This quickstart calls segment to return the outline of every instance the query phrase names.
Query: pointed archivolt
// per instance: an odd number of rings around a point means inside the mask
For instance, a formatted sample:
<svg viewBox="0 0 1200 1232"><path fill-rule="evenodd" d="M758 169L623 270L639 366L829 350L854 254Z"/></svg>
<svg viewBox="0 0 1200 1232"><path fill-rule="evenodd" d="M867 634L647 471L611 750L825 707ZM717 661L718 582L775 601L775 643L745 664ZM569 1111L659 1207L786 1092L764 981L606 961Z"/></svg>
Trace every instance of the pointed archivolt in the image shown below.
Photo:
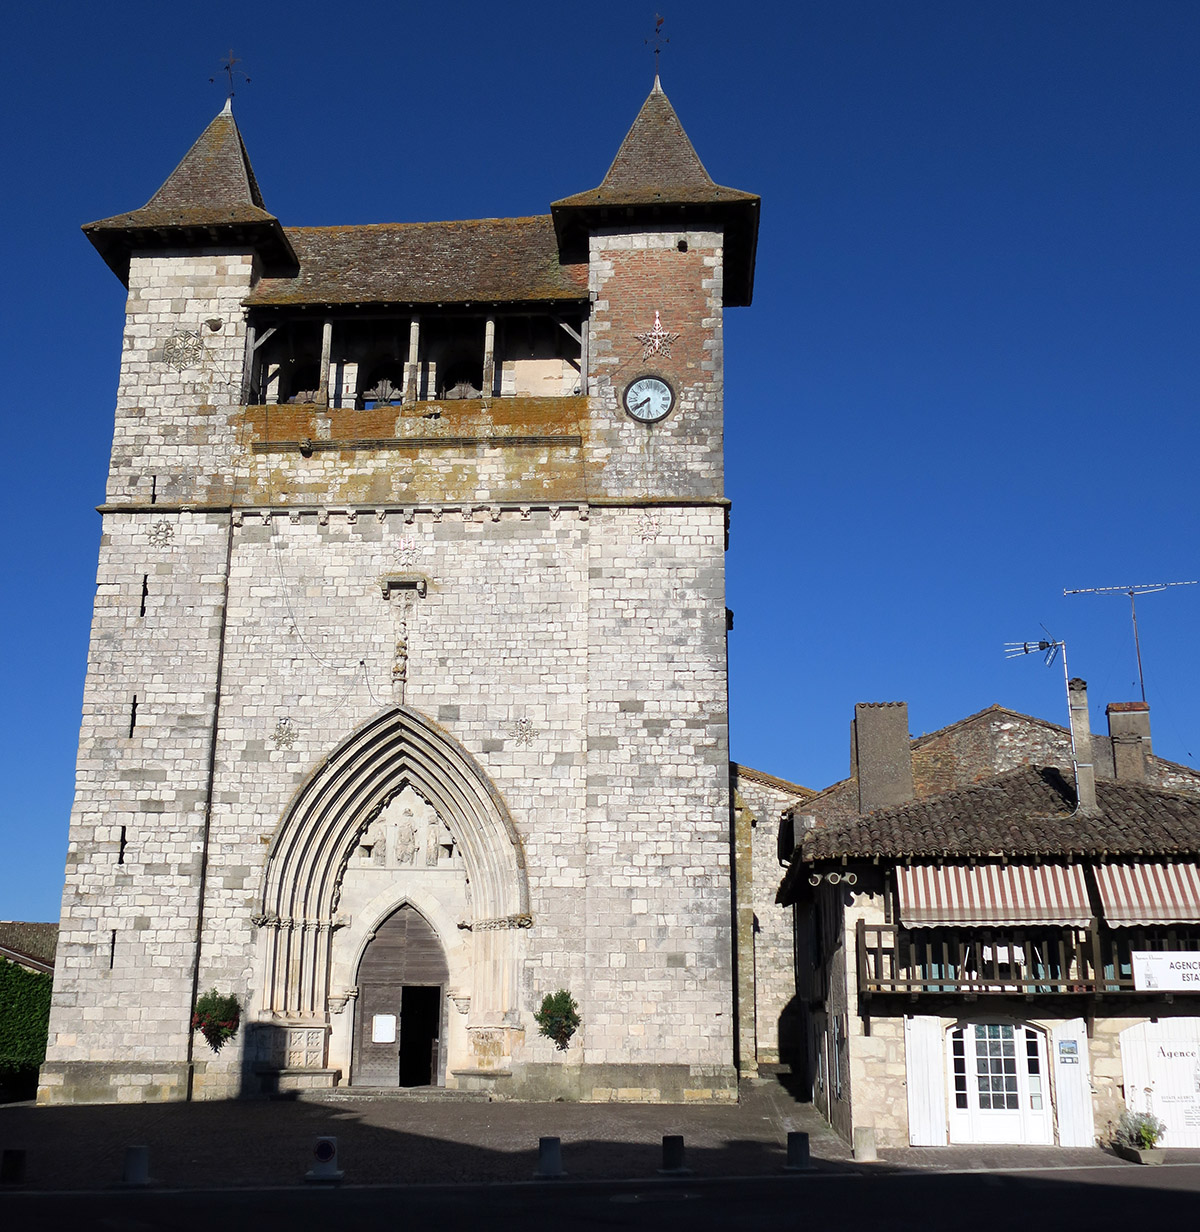
<svg viewBox="0 0 1200 1232"><path fill-rule="evenodd" d="M267 930L262 1009L286 1017L324 1017L328 992L329 959L342 875L363 831L397 793L409 785L432 806L450 828L461 851L470 886L474 925L489 934L501 921L520 926L529 921L529 893L522 845L504 802L472 756L446 733L407 707L393 707L348 737L301 787L277 831L268 856L260 922ZM487 970L478 969L482 955L476 954L473 1003L480 1013L505 1015L514 1009L516 947L488 945Z"/></svg>

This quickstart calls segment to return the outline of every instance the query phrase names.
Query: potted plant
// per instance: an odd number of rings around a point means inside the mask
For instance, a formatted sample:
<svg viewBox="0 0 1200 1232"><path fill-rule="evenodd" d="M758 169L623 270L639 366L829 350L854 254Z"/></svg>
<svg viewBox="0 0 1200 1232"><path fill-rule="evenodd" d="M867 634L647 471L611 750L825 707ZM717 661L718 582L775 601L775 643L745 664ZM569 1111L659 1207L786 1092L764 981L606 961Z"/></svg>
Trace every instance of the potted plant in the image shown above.
<svg viewBox="0 0 1200 1232"><path fill-rule="evenodd" d="M545 995L540 1010L535 1012L533 1016L539 1028L539 1033L553 1041L559 1050L566 1050L572 1037L581 1021L576 1002L567 989L560 989L556 993Z"/></svg>
<svg viewBox="0 0 1200 1232"><path fill-rule="evenodd" d="M196 1004L192 1019L192 1029L200 1031L214 1053L218 1053L224 1045L237 1034L240 1021L240 1007L237 997L233 994L224 995L213 988L201 996Z"/></svg>
<svg viewBox="0 0 1200 1232"><path fill-rule="evenodd" d="M1114 1153L1127 1160L1141 1164L1162 1164L1166 1152L1156 1147L1158 1140L1167 1131L1164 1123L1149 1112L1139 1113L1126 1110L1122 1115L1112 1143Z"/></svg>

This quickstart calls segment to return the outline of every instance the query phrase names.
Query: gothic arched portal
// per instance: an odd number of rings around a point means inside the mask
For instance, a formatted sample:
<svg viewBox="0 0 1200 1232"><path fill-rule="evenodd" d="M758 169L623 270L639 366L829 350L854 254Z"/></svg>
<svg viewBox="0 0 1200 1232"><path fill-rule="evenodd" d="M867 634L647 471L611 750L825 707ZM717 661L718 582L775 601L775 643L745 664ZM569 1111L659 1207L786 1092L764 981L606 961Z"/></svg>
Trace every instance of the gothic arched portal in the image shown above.
<svg viewBox="0 0 1200 1232"><path fill-rule="evenodd" d="M390 803L408 787L431 806L454 838L469 888L470 916L456 925L469 934L469 987L458 990L469 999L468 1028L516 1023L519 953L518 930L529 926L529 892L522 845L503 800L473 757L448 734L410 708L396 706L386 711L349 736L311 775L284 816L269 849L259 923L265 932L259 1014L266 1021L328 1025L331 993L337 1010L352 990L330 989L333 931L353 923L339 913L343 877L363 835ZM398 883L391 911L407 898Z"/></svg>

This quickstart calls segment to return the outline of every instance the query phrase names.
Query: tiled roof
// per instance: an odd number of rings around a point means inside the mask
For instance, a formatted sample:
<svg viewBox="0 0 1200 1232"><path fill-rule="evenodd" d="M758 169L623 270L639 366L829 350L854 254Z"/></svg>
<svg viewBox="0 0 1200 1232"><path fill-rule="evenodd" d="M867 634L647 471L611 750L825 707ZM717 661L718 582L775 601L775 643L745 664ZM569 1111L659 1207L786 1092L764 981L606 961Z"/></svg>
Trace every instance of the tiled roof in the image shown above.
<svg viewBox="0 0 1200 1232"><path fill-rule="evenodd" d="M888 859L1005 856L1190 854L1200 852L1200 798L1129 781L1101 780L1096 782L1097 811L1076 814L1074 787L1061 770L1025 765L980 784L816 828L805 833L799 854L803 861L881 856Z"/></svg>
<svg viewBox="0 0 1200 1232"><path fill-rule="evenodd" d="M229 103L212 121L149 202L140 209L84 225L83 230L117 275L125 279L132 247L154 247L196 238L195 232L207 233L211 242L238 239L259 248L270 263L287 265L292 260L278 220L265 209L263 199Z"/></svg>
<svg viewBox="0 0 1200 1232"><path fill-rule="evenodd" d="M37 960L48 965L53 965L56 951L59 926L55 923L12 921L0 921L0 947Z"/></svg>
<svg viewBox="0 0 1200 1232"><path fill-rule="evenodd" d="M254 305L393 303L468 303L562 301L582 301L587 299L587 266L561 264L550 216L441 222L293 228L285 230L301 265L295 278L262 278L247 302Z"/></svg>
<svg viewBox="0 0 1200 1232"><path fill-rule="evenodd" d="M759 200L754 194L716 185L705 169L656 77L653 88L623 141L603 181L597 188L562 199L554 206L610 206L615 205L705 203Z"/></svg>

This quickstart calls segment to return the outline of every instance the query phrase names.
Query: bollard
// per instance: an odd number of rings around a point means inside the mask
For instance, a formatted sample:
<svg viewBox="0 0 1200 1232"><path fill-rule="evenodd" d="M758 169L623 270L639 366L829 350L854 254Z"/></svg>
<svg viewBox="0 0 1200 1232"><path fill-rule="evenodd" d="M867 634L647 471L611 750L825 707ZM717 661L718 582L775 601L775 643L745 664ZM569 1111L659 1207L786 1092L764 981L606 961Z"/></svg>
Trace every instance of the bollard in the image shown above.
<svg viewBox="0 0 1200 1232"><path fill-rule="evenodd" d="M662 1175L691 1175L691 1170L685 1166L685 1143L682 1135L664 1135L662 1139L662 1167L657 1171Z"/></svg>
<svg viewBox="0 0 1200 1232"><path fill-rule="evenodd" d="M809 1138L808 1133L799 1131L790 1131L787 1135L787 1161L785 1165L785 1171L806 1171L811 1169Z"/></svg>
<svg viewBox="0 0 1200 1232"><path fill-rule="evenodd" d="M535 1179L557 1179L566 1175L562 1167L561 1140L557 1137L540 1137L539 1142L538 1168L533 1175Z"/></svg>
<svg viewBox="0 0 1200 1232"><path fill-rule="evenodd" d="M343 1179L344 1173L338 1167L338 1139L332 1136L320 1136L315 1139L313 1154L315 1162L313 1168L305 1174L305 1181L317 1183L337 1183Z"/></svg>
<svg viewBox="0 0 1200 1232"><path fill-rule="evenodd" d="M5 1148L0 1155L0 1183L13 1184L23 1183L25 1174L26 1153L24 1149Z"/></svg>
<svg viewBox="0 0 1200 1232"><path fill-rule="evenodd" d="M853 1157L856 1161L865 1162L874 1162L878 1159L876 1148L874 1127L855 1127L853 1131Z"/></svg>
<svg viewBox="0 0 1200 1232"><path fill-rule="evenodd" d="M146 1186L150 1183L149 1174L149 1147L144 1145L127 1146L125 1154L122 1181L125 1186L138 1187Z"/></svg>

